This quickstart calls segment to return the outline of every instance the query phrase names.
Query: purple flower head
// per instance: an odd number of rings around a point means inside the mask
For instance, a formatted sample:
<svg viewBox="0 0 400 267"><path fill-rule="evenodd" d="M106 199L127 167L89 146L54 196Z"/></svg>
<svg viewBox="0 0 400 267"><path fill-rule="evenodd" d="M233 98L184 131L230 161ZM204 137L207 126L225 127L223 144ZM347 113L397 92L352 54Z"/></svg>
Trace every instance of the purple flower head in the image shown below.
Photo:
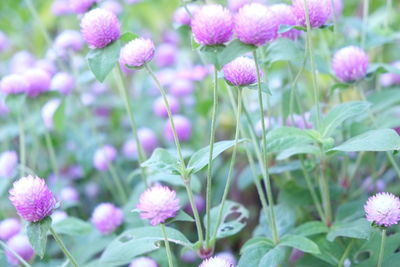
<svg viewBox="0 0 400 267"><path fill-rule="evenodd" d="M21 217L27 221L31 222L35 222L40 221L52 213L56 205L56 200L44 180L38 177L34 177L29 175L29 176L20 178L18 181L14 182L12 189L10 189L9 194L9 198L12 203L15 207L17 212Z"/></svg>
<svg viewBox="0 0 400 267"><path fill-rule="evenodd" d="M100 171L104 171L108 170L108 167L111 162L114 161L117 155L117 151L116 150L113 146L109 145L105 145L96 150L93 160L93 163L96 169Z"/></svg>
<svg viewBox="0 0 400 267"><path fill-rule="evenodd" d="M18 156L16 152L14 151L6 151L0 154L0 177L8 177L10 178L13 174L14 173L18 163Z"/></svg>
<svg viewBox="0 0 400 267"><path fill-rule="evenodd" d="M101 8L108 10L112 12L117 15L120 15L118 14L122 13L123 9L120 3L114 0L108 0L101 3Z"/></svg>
<svg viewBox="0 0 400 267"><path fill-rule="evenodd" d="M64 211L55 211L51 216L52 219L52 223L55 224L61 221L62 221L68 217L67 213Z"/></svg>
<svg viewBox="0 0 400 267"><path fill-rule="evenodd" d="M55 74L57 72L57 68L56 66L51 60L47 59L43 59L36 61L36 62L34 67L40 69L44 70L46 72L51 76Z"/></svg>
<svg viewBox="0 0 400 267"><path fill-rule="evenodd" d="M142 257L135 258L130 264L129 267L158 267L158 265L155 260L154 260L151 258L142 256Z"/></svg>
<svg viewBox="0 0 400 267"><path fill-rule="evenodd" d="M69 50L76 52L81 50L83 46L83 40L81 35L78 31L72 30L65 30L59 34L55 40L54 46L57 51L65 52Z"/></svg>
<svg viewBox="0 0 400 267"><path fill-rule="evenodd" d="M9 44L8 43L8 39L6 35L1 31L0 32L0 53L6 50L7 49Z"/></svg>
<svg viewBox="0 0 400 267"><path fill-rule="evenodd" d="M94 182L88 182L85 186L85 194L91 199L95 199L99 193L100 189L98 184Z"/></svg>
<svg viewBox="0 0 400 267"><path fill-rule="evenodd" d="M28 83L23 75L15 74L11 74L6 76L1 80L0 85L0 91L4 94L6 95L11 94L16 94L23 93L27 91L29 87Z"/></svg>
<svg viewBox="0 0 400 267"><path fill-rule="evenodd" d="M163 223L169 218L174 217L180 208L179 201L176 197L176 192L165 186L156 185L148 189L141 194L137 208L140 212L140 217L143 219L148 219L153 226Z"/></svg>
<svg viewBox="0 0 400 267"><path fill-rule="evenodd" d="M33 67L35 63L35 59L33 55L30 52L26 51L20 51L16 53L15 53L11 59L10 62L10 72L12 73L16 73L20 74Z"/></svg>
<svg viewBox="0 0 400 267"><path fill-rule="evenodd" d="M54 114L58 108L60 104L60 99L53 99L49 101L43 106L43 107L41 111L42 118L45 126L48 129L53 129L53 118Z"/></svg>
<svg viewBox="0 0 400 267"><path fill-rule="evenodd" d="M39 68L32 68L34 69L27 70L24 74L25 80L28 82L29 86L27 90L27 95L31 97L35 97L42 93L47 91L50 89L51 79L50 75L45 71Z"/></svg>
<svg viewBox="0 0 400 267"><path fill-rule="evenodd" d="M334 1L333 6L334 4L335 13L331 12L331 15L335 14L336 17L339 18L342 16L343 6L343 0L334 0L333 3Z"/></svg>
<svg viewBox="0 0 400 267"><path fill-rule="evenodd" d="M155 51L154 43L150 39L140 38L136 38L128 43L122 48L119 60L120 64L125 65L132 67L141 67L145 64L153 59Z"/></svg>
<svg viewBox="0 0 400 267"><path fill-rule="evenodd" d="M158 140L156 135L153 130L152 130L148 128L140 128L138 131L138 137L141 144L146 155L151 155L151 154L158 146ZM136 158L137 156L137 152L136 141L132 139L126 141L123 146L123 155L129 158Z"/></svg>
<svg viewBox="0 0 400 267"><path fill-rule="evenodd" d="M107 234L111 233L119 226L123 223L123 211L111 203L102 203L97 206L94 210L92 214L91 221L99 231L103 234Z"/></svg>
<svg viewBox="0 0 400 267"><path fill-rule="evenodd" d="M382 192L384 193L379 193L369 198L364 206L364 209L366 213L366 217L368 221L372 222L380 226L388 227L392 225L397 224L400 220L400 199L396 196L390 193Z"/></svg>
<svg viewBox="0 0 400 267"><path fill-rule="evenodd" d="M89 8L97 2L97 0L69 0L70 6L71 11L72 11L79 14L85 13Z"/></svg>
<svg viewBox="0 0 400 267"><path fill-rule="evenodd" d="M297 261L304 256L304 252L300 250L294 248L291 253L288 260L289 260L289 262L293 264Z"/></svg>
<svg viewBox="0 0 400 267"><path fill-rule="evenodd" d="M126 3L131 4L136 4L142 2L142 0L125 0Z"/></svg>
<svg viewBox="0 0 400 267"><path fill-rule="evenodd" d="M90 11L83 16L81 23L81 32L84 39L89 45L89 47L94 48L103 48L120 37L120 24L116 15L108 10L97 8Z"/></svg>
<svg viewBox="0 0 400 267"><path fill-rule="evenodd" d="M64 187L60 192L61 200L66 202L68 203L75 204L79 202L79 194L76 188L75 188L71 186L66 186L68 187Z"/></svg>
<svg viewBox="0 0 400 267"><path fill-rule="evenodd" d="M194 85L192 81L188 79L177 79L171 84L169 92L170 92L170 94L176 97L182 97L190 95L193 91L194 89Z"/></svg>
<svg viewBox="0 0 400 267"><path fill-rule="evenodd" d="M236 257L234 255L231 251L222 251L224 252L220 252L215 255L217 257L225 258L226 260L232 264L232 266L235 266L237 261L236 262Z"/></svg>
<svg viewBox="0 0 400 267"><path fill-rule="evenodd" d="M293 7L289 5L285 4L276 4L271 6L270 7L271 11L274 12L276 18L278 22L278 28L280 25L293 26L298 25L295 17L294 16ZM298 30L294 29L292 29L288 31L283 33L278 34L278 37L288 38L294 40L298 38L301 34L302 32Z"/></svg>
<svg viewBox="0 0 400 267"><path fill-rule="evenodd" d="M273 12L269 8L264 5L256 3L252 3L242 7L235 16L235 25L234 29L238 39L243 43L255 45L260 46L277 38L278 26L278 21Z"/></svg>
<svg viewBox="0 0 400 267"><path fill-rule="evenodd" d="M182 253L180 258L183 262L187 263L191 263L195 262L198 258L198 256L196 252L192 250L186 250L186 251Z"/></svg>
<svg viewBox="0 0 400 267"><path fill-rule="evenodd" d="M52 5L51 8L52 13L57 16L62 15L70 14L71 13L71 9L69 4L69 0L55 0Z"/></svg>
<svg viewBox="0 0 400 267"><path fill-rule="evenodd" d="M158 67L165 67L170 66L174 64L176 60L177 50L175 45L167 43L163 44L159 46L155 55L155 60Z"/></svg>
<svg viewBox="0 0 400 267"><path fill-rule="evenodd" d="M244 86L252 84L257 82L257 73L256 66L253 60L249 58L245 57L239 57L234 60L223 67L223 71L224 77L229 83L235 86Z"/></svg>
<svg viewBox="0 0 400 267"><path fill-rule="evenodd" d="M191 23L192 31L197 42L203 45L217 45L229 42L233 34L233 19L231 13L225 8L220 5L205 5L195 14Z"/></svg>
<svg viewBox="0 0 400 267"><path fill-rule="evenodd" d="M20 257L26 261L30 261L34 256L34 251L26 235L20 234L18 234L9 239L7 243L7 247L11 249L13 252L17 253ZM7 259L8 263L14 266L21 264L17 258L15 256L10 250L6 250L5 252Z"/></svg>
<svg viewBox="0 0 400 267"><path fill-rule="evenodd" d="M74 77L73 79L72 75L66 72L60 72L56 74L55 74L52 79L51 82L51 89L56 90L65 95L69 94L75 86Z"/></svg>
<svg viewBox="0 0 400 267"><path fill-rule="evenodd" d="M8 218L0 222L0 240L8 241L6 240L8 240L17 234L22 230L22 226L20 221L18 219L14 218Z"/></svg>
<svg viewBox="0 0 400 267"><path fill-rule="evenodd" d="M390 73L385 73L381 75L380 80L381 85L384 87L388 87L394 85L399 85L400 83L400 75L398 74L392 73L388 72ZM392 65L392 66L400 70L400 61L396 61L390 64Z"/></svg>
<svg viewBox="0 0 400 267"><path fill-rule="evenodd" d="M186 141L187 141L191 138L192 132L192 125L189 119L181 115L174 115L173 118L174 123L176 131L178 138L181 142ZM170 121L169 119L165 122L164 133L166 140L170 141L174 141L174 137Z"/></svg>
<svg viewBox="0 0 400 267"><path fill-rule="evenodd" d="M199 266L200 267L234 267L234 265L229 261L226 258L222 257L215 256L204 260Z"/></svg>
<svg viewBox="0 0 400 267"><path fill-rule="evenodd" d="M190 26L191 22L191 18L190 16L184 7L180 7L174 12L173 19L174 23L178 24L179 25L185 25ZM199 9L200 8L196 5L192 4L188 4L187 7L187 8L192 15L193 17Z"/></svg>
<svg viewBox="0 0 400 267"><path fill-rule="evenodd" d="M161 96L155 100L153 106L153 110L154 114L160 117L162 117L167 118L168 116L167 110L163 99ZM178 113L180 109L180 105L178 99L173 96L168 95L167 97L168 103L170 107L171 113L174 114Z"/></svg>
<svg viewBox="0 0 400 267"><path fill-rule="evenodd" d="M316 28L321 26L325 24L331 15L331 0L307 0L307 3L310 22L311 27ZM293 11L296 18L298 24L305 27L306 25L306 16L304 4L304 0L293 0Z"/></svg>
<svg viewBox="0 0 400 267"><path fill-rule="evenodd" d="M350 82L357 81L362 79L366 76L369 62L368 56L365 51L358 47L354 46L348 46L341 49L334 54L332 61L332 68L337 78L342 82Z"/></svg>
<svg viewBox="0 0 400 267"><path fill-rule="evenodd" d="M205 207L205 198L200 195L195 195L194 197L194 201L197 209L199 213L202 213L204 211ZM187 203L187 204L184 209L187 213L193 214L193 211L191 207L190 203Z"/></svg>

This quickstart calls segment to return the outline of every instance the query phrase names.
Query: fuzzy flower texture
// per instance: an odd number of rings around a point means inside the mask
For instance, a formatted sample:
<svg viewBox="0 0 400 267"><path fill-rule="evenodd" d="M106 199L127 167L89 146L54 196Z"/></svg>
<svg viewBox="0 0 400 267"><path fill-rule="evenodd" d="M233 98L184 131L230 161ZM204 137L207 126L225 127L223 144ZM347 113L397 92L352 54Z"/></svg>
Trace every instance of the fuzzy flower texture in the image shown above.
<svg viewBox="0 0 400 267"><path fill-rule="evenodd" d="M347 46L337 51L333 57L332 62L332 68L337 78L342 82L352 82L360 80L366 76L369 62L368 56L365 51L358 47L354 46Z"/></svg>
<svg viewBox="0 0 400 267"><path fill-rule="evenodd" d="M244 86L252 84L257 82L257 73L256 66L253 60L249 58L245 57L239 57L234 60L223 67L223 71L224 77L229 83L235 86Z"/></svg>
<svg viewBox="0 0 400 267"><path fill-rule="evenodd" d="M119 63L123 66L127 65L131 67L137 67L137 68L141 67L145 64L153 59L155 51L155 47L153 42L149 39L141 38L136 38L125 45L121 50L120 58L119 59Z"/></svg>
<svg viewBox="0 0 400 267"><path fill-rule="evenodd" d="M396 196L390 193L383 192L385 193L379 193L369 198L364 206L364 209L366 213L366 217L368 221L372 222L380 226L388 227L392 225L397 224L400 220L400 199Z"/></svg>
<svg viewBox="0 0 400 267"><path fill-rule="evenodd" d="M137 204L137 208L140 212L140 217L143 219L148 219L153 226L163 223L169 218L174 217L180 208L179 201L176 197L176 192L165 186L156 185L148 189L140 196L139 203Z"/></svg>
<svg viewBox="0 0 400 267"><path fill-rule="evenodd" d="M122 210L110 203L103 203L99 205L98 205L93 212L91 219L92 222L99 231L103 234L108 234L114 231L118 226L122 224L123 220L123 214Z"/></svg>
<svg viewBox="0 0 400 267"><path fill-rule="evenodd" d="M307 4L310 24L311 27L316 28L321 26L325 24L331 15L332 7L331 0L306 0ZM302 26L306 27L306 16L304 0L293 0L293 11L297 21Z"/></svg>
<svg viewBox="0 0 400 267"><path fill-rule="evenodd" d="M224 257L220 257L216 256L205 260L198 266L201 267L234 267L234 265L228 260Z"/></svg>
<svg viewBox="0 0 400 267"><path fill-rule="evenodd" d="M56 205L56 200L44 180L38 177L28 176L20 179L13 184L13 188L9 192L10 196L9 197L10 200L15 207L17 212L21 217L27 221L32 222L37 222L52 214L53 211Z"/></svg>

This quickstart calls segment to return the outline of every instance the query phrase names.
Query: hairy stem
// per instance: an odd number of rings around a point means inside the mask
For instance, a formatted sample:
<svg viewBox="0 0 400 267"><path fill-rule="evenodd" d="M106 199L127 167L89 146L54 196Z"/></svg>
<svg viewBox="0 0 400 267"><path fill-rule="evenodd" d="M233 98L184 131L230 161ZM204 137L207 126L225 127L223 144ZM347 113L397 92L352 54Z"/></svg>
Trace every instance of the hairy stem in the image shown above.
<svg viewBox="0 0 400 267"><path fill-rule="evenodd" d="M71 264L75 267L78 267L77 261L75 259L69 251L64 244L62 240L54 230L51 226L50 228L50 232L54 238L57 243L64 254L69 260Z"/></svg>

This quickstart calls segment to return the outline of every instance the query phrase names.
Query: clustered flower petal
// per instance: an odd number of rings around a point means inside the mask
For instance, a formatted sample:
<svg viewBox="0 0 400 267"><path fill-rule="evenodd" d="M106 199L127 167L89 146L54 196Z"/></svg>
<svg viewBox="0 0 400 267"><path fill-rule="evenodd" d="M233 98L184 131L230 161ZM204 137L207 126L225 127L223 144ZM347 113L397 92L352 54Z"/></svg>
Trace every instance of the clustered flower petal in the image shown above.
<svg viewBox="0 0 400 267"><path fill-rule="evenodd" d="M345 82L350 82L357 81L362 79L366 76L369 62L368 56L365 51L358 47L354 46L347 46L337 51L333 57L332 62L332 68L336 76L340 81Z"/></svg>
<svg viewBox="0 0 400 267"><path fill-rule="evenodd" d="M309 16L310 23L311 27L316 28L321 26L325 24L331 15L332 6L331 4L331 0L307 0L307 4ZM305 10L304 0L293 0L293 11L297 21L299 25L306 27L306 14Z"/></svg>
<svg viewBox="0 0 400 267"><path fill-rule="evenodd" d="M180 7L174 12L173 19L176 24L183 25L185 25L190 26L191 22L191 17L185 8L186 7ZM199 9L200 8L196 5L192 4L189 4L186 6L193 17L195 14Z"/></svg>
<svg viewBox="0 0 400 267"><path fill-rule="evenodd" d="M91 221L99 231L103 234L108 234L114 231L117 227L121 225L123 221L123 214L122 210L118 208L114 205L111 203L103 203L98 205L95 209L92 214Z"/></svg>
<svg viewBox="0 0 400 267"><path fill-rule="evenodd" d="M154 43L150 39L140 38L136 38L128 43L122 48L119 60L120 64L124 66L127 65L131 67L141 67L145 64L153 59L155 51Z"/></svg>
<svg viewBox="0 0 400 267"><path fill-rule="evenodd" d="M394 85L399 85L400 83L400 74L395 73L391 72L389 72L381 75L381 77L380 81L382 86L386 87ZM391 65L392 66L400 71L400 61L394 61L396 62L392 62Z"/></svg>
<svg viewBox="0 0 400 267"><path fill-rule="evenodd" d="M66 72L59 72L53 76L51 83L51 89L56 90L65 95L69 94L71 92L75 85L74 79L72 75Z"/></svg>
<svg viewBox="0 0 400 267"><path fill-rule="evenodd" d="M22 226L20 221L18 219L14 218L8 218L0 222L0 240L8 241L6 240L8 240L17 234L22 230Z"/></svg>
<svg viewBox="0 0 400 267"><path fill-rule="evenodd" d="M229 83L235 86L244 86L252 84L257 82L257 73L256 66L253 60L249 58L245 57L239 57L234 60L223 67L223 71L224 77Z"/></svg>
<svg viewBox="0 0 400 267"><path fill-rule="evenodd" d="M7 243L7 246L10 250L7 249L5 252L7 259L8 263L9 263L14 266L21 264L21 262L15 257L14 253L11 252L11 250L16 253L23 259L26 261L30 261L34 256L34 251L26 235L20 234L18 234L9 239Z"/></svg>
<svg viewBox="0 0 400 267"><path fill-rule="evenodd" d="M83 46L83 42L81 34L77 31L73 30L65 30L56 37L54 44L56 50L61 51L66 51L70 49L71 50L76 52L77 51L81 50Z"/></svg>
<svg viewBox="0 0 400 267"><path fill-rule="evenodd" d="M200 267L234 267L234 265L229 261L225 258L216 256L217 257L212 257L204 260L199 266Z"/></svg>
<svg viewBox="0 0 400 267"><path fill-rule="evenodd" d="M159 96L154 102L153 107L153 111L155 115L166 118L168 117L168 113L163 99L162 96ZM171 113L174 114L178 113L180 109L180 105L178 99L173 96L167 95L167 99L170 109Z"/></svg>
<svg viewBox="0 0 400 267"><path fill-rule="evenodd" d="M29 85L28 89L27 90L27 95L31 97L35 97L40 94L49 90L50 89L51 79L49 73L39 68L28 69L24 74L24 77L28 83Z"/></svg>
<svg viewBox="0 0 400 267"><path fill-rule="evenodd" d="M10 178L13 174L17 166L18 162L18 156L16 152L14 151L6 151L0 154L0 177L6 177Z"/></svg>
<svg viewBox="0 0 400 267"><path fill-rule="evenodd" d="M217 45L222 44L228 42L231 38L233 34L233 19L231 13L225 8L220 5L205 5L195 14L192 20L192 31L197 42L203 45Z"/></svg>
<svg viewBox="0 0 400 267"><path fill-rule="evenodd" d="M139 129L138 130L138 138L141 145L146 155L151 155L151 154L158 146L158 142L157 137L153 130L152 130L148 128L141 128ZM123 155L129 158L135 158L139 155L137 155L137 150L136 141L133 139L129 139L124 143L123 148Z"/></svg>
<svg viewBox="0 0 400 267"><path fill-rule="evenodd" d="M276 5L271 5L270 8L274 13L278 23L277 23L279 28L280 25L293 26L297 25L297 22L295 16L294 17L293 7L289 5L285 4L274 4ZM298 38L301 34L302 32L298 30L294 29L290 29L289 31L282 33L278 34L279 38L280 37L288 38L294 40Z"/></svg>
<svg viewBox="0 0 400 267"><path fill-rule="evenodd" d="M29 87L28 83L22 75L16 74L11 74L6 76L1 80L0 87L0 91L5 94L16 94L23 93L27 91Z"/></svg>
<svg viewBox="0 0 400 267"><path fill-rule="evenodd" d="M154 260L151 258L142 256L142 257L135 258L130 264L129 267L158 267L158 265L155 260Z"/></svg>
<svg viewBox="0 0 400 267"><path fill-rule="evenodd" d="M176 131L179 141L187 141L191 138L192 132L192 125L189 119L181 115L174 115L173 118L174 123ZM172 127L169 119L168 119L165 124L164 129L165 138L169 141L174 141L174 139Z"/></svg>
<svg viewBox="0 0 400 267"><path fill-rule="evenodd" d="M93 163L96 169L100 171L104 171L108 170L108 167L111 162L114 161L117 155L117 151L116 150L113 146L109 145L105 145L96 150L95 155L94 153Z"/></svg>
<svg viewBox="0 0 400 267"><path fill-rule="evenodd" d="M140 212L140 217L143 219L148 219L153 226L163 223L169 218L174 217L180 208L179 201L176 197L176 192L165 186L157 185L147 189L144 193L141 194L137 208Z"/></svg>
<svg viewBox="0 0 400 267"><path fill-rule="evenodd" d="M69 0L70 5L70 9L74 12L79 14L81 13L85 13L91 6L97 2L97 0Z"/></svg>
<svg viewBox="0 0 400 267"><path fill-rule="evenodd" d="M397 224L400 220L400 199L396 196L390 193L382 192L384 193L379 193L369 198L364 206L364 209L366 213L366 217L368 221L372 222L380 226L388 227L392 225Z"/></svg>
<svg viewBox="0 0 400 267"><path fill-rule="evenodd" d="M17 212L21 217L27 221L31 222L35 222L40 221L46 217L51 215L56 205L56 200L44 180L38 177L34 177L29 175L29 176L20 178L18 181L14 182L12 189L10 189L9 194L9 198L12 203L15 207Z"/></svg>

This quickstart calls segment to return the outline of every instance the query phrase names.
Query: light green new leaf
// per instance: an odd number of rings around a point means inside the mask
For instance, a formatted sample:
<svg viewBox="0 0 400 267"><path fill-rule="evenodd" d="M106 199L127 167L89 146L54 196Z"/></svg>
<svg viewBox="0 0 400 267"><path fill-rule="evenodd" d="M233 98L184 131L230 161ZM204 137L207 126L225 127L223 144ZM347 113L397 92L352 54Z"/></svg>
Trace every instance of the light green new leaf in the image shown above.
<svg viewBox="0 0 400 267"><path fill-rule="evenodd" d="M303 236L299 235L285 235L285 236L281 238L279 245L280 246L286 246L298 249L306 253L317 254L321 253L317 245L311 240Z"/></svg>
<svg viewBox="0 0 400 267"><path fill-rule="evenodd" d="M113 68L118 60L120 51L120 45L119 41L115 41L104 48L98 49L93 49L88 53L87 58L90 68L94 75L98 81L103 82L109 73Z"/></svg>
<svg viewBox="0 0 400 267"><path fill-rule="evenodd" d="M27 226L27 234L29 241L37 255L43 258L44 255L46 250L47 239L47 235L49 230L51 226L52 221L50 217L47 217L42 220L38 222L29 223Z"/></svg>

